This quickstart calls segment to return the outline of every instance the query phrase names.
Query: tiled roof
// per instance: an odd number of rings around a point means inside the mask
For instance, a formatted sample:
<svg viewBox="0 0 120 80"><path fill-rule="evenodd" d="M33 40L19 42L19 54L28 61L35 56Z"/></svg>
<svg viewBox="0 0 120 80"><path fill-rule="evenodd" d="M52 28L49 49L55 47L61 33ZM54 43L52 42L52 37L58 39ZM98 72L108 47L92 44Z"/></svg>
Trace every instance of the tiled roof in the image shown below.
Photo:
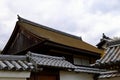
<svg viewBox="0 0 120 80"><path fill-rule="evenodd" d="M85 67L76 66L76 69L73 71L78 72L84 72L87 73L85 72L90 73L100 74L101 72L105 72L106 70L99 69L97 68Z"/></svg>
<svg viewBox="0 0 120 80"><path fill-rule="evenodd" d="M100 62L103 63L113 62L118 61L120 60L120 46L112 46L114 47L109 47L107 51L106 50L106 54L103 56L104 57L100 59Z"/></svg>
<svg viewBox="0 0 120 80"><path fill-rule="evenodd" d="M27 57L26 56L22 56L10 55L0 55L0 70L32 70L34 68L32 64L33 63L31 63L27 61Z"/></svg>
<svg viewBox="0 0 120 80"><path fill-rule="evenodd" d="M27 54L30 59L30 61L36 65L37 63L37 65L47 67L45 66L49 67L64 68L70 69L74 69L75 72L79 72L90 73L97 73L97 74L101 72L105 72L105 70L94 68L88 67L84 67L76 66L71 63L67 61L66 61L64 57L58 57L46 55L40 54L29 52L27 53L29 54Z"/></svg>
<svg viewBox="0 0 120 80"><path fill-rule="evenodd" d="M120 39L115 39L117 40L112 40L106 45L111 46L116 45L120 45Z"/></svg>
<svg viewBox="0 0 120 80"><path fill-rule="evenodd" d="M27 55L22 56L20 55L0 55L0 70L20 70L18 71L23 70L33 70L31 71L39 70L39 68L44 67L50 67L57 68L68 69L72 70L71 69L76 72L80 72L89 73L98 74L105 71L98 69L97 68L85 67L76 66L64 59L66 58L62 57L58 57L46 55L40 54L29 52L28 51Z"/></svg>
<svg viewBox="0 0 120 80"><path fill-rule="evenodd" d="M120 61L120 40L116 40L112 41L108 43L108 47L105 53L101 59L97 60L95 64L93 64L93 66L108 70L109 71L101 72L98 78L104 78L119 77L120 75L120 71L119 73L120 65L119 67Z"/></svg>
<svg viewBox="0 0 120 80"><path fill-rule="evenodd" d="M101 78L109 78L116 77L120 77L120 73L117 71L107 71L109 72L101 73L98 78L100 79Z"/></svg>
<svg viewBox="0 0 120 80"><path fill-rule="evenodd" d="M112 45L114 46L109 46L107 50L101 59L97 60L95 64L93 65L96 66L102 66L102 67L107 65L108 66L113 66L118 63L120 62L120 45Z"/></svg>
<svg viewBox="0 0 120 80"><path fill-rule="evenodd" d="M31 62L32 62L40 66L46 66L51 67L64 68L75 68L75 66L71 63L67 61L66 61L64 57L56 57L47 55L32 53L33 52L28 52L28 54L27 54L29 57Z"/></svg>
<svg viewBox="0 0 120 80"><path fill-rule="evenodd" d="M103 33L102 39L100 39L100 41L96 46L101 49L104 49L108 46L106 44L111 41L112 41L112 39L108 37ZM104 46L105 45L107 46Z"/></svg>

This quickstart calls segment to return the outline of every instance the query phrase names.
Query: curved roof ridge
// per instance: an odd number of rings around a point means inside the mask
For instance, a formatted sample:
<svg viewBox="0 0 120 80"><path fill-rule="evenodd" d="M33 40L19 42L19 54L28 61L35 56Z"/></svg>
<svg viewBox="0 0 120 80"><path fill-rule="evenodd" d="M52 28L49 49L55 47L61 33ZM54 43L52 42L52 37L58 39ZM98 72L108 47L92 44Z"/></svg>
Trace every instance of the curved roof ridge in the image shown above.
<svg viewBox="0 0 120 80"><path fill-rule="evenodd" d="M23 22L36 26L41 27L41 28L49 30L55 32L62 34L66 36L67 36L78 39L82 41L82 37L80 37L73 35L70 34L59 30L48 27L37 23L26 19L21 17L18 15L18 20L22 22Z"/></svg>
<svg viewBox="0 0 120 80"><path fill-rule="evenodd" d="M35 53L29 51L27 55L31 57L42 57L46 58L53 59L65 60L65 58L63 57L59 57L47 55Z"/></svg>
<svg viewBox="0 0 120 80"><path fill-rule="evenodd" d="M0 55L0 60L26 60L26 56L20 55Z"/></svg>

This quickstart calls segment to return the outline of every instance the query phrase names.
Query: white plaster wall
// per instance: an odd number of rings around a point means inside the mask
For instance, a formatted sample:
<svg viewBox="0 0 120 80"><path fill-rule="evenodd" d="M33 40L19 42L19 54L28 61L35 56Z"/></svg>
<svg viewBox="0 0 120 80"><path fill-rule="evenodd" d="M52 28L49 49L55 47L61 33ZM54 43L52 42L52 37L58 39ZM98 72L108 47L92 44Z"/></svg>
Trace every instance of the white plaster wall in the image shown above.
<svg viewBox="0 0 120 80"><path fill-rule="evenodd" d="M98 79L99 80L120 80L120 77L112 77L114 78L110 78Z"/></svg>
<svg viewBox="0 0 120 80"><path fill-rule="evenodd" d="M0 78L0 80L26 80L26 78Z"/></svg>
<svg viewBox="0 0 120 80"><path fill-rule="evenodd" d="M93 80L93 74L83 73L69 72L64 71L60 71L60 80Z"/></svg>
<svg viewBox="0 0 120 80"><path fill-rule="evenodd" d="M24 71L0 71L0 78L4 77L3 78L8 77L11 78L9 77L16 78L29 78L30 76L30 72Z"/></svg>
<svg viewBox="0 0 120 80"><path fill-rule="evenodd" d="M25 79L30 77L30 72L24 71L0 71L0 80L27 80Z"/></svg>

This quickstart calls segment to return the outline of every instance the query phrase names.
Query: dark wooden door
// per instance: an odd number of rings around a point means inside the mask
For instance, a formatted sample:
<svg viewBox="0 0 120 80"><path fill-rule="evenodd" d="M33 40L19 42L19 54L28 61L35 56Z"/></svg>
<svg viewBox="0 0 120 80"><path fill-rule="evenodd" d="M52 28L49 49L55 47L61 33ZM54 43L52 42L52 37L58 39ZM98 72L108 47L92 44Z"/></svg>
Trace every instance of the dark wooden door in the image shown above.
<svg viewBox="0 0 120 80"><path fill-rule="evenodd" d="M50 75L42 75L38 76L38 79L36 80L56 80L56 76Z"/></svg>
<svg viewBox="0 0 120 80"><path fill-rule="evenodd" d="M49 74L42 74L36 73L32 73L30 77L31 78L26 79L29 80L58 80L58 79L57 75Z"/></svg>

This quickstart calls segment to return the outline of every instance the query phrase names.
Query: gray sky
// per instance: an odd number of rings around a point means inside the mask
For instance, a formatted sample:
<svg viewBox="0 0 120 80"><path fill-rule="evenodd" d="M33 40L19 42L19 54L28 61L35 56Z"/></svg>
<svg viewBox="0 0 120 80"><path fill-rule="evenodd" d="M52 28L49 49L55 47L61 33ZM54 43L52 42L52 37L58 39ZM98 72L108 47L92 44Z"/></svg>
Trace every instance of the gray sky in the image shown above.
<svg viewBox="0 0 120 80"><path fill-rule="evenodd" d="M96 45L99 41L102 35L102 33L105 33L107 36L112 37L116 36L119 37L120 33L120 0L0 0L0 49L3 49L11 34L15 26L15 24L17 20L17 14L18 14L22 17L27 19L38 23L44 25L72 34L77 36L81 36L83 40L93 45Z"/></svg>

